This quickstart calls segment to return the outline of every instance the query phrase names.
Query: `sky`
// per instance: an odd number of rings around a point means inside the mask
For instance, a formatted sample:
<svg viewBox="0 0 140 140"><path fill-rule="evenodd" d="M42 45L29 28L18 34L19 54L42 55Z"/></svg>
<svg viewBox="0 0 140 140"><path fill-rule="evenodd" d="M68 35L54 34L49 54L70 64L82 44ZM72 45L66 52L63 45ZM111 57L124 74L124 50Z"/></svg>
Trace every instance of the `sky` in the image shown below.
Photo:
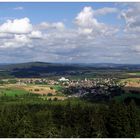
<svg viewBox="0 0 140 140"><path fill-rule="evenodd" d="M36 61L48 62L63 63L113 63L126 64L124 63L133 64L140 64L140 7L140 3L126 3L98 2L100 3L94 2L49 2L29 2L0 2L0 63L16 63Z"/></svg>

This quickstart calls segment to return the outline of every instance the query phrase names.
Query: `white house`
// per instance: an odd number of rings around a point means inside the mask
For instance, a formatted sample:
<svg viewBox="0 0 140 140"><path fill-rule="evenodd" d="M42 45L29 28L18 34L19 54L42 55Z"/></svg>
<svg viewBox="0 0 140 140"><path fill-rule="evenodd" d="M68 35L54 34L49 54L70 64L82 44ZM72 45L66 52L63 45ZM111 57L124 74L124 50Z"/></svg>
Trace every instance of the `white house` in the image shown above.
<svg viewBox="0 0 140 140"><path fill-rule="evenodd" d="M65 78L66 77L61 77L59 80L59 81L64 82L68 82L70 80Z"/></svg>

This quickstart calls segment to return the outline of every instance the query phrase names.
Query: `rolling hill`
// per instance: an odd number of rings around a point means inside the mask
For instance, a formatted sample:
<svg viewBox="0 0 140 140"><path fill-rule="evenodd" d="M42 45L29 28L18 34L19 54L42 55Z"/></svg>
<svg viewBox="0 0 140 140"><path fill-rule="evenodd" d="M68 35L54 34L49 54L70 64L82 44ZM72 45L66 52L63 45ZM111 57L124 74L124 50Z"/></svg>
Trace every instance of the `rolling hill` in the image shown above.
<svg viewBox="0 0 140 140"><path fill-rule="evenodd" d="M103 63L81 64L83 63L73 64L54 63L38 62L30 62L26 63L8 64L1 64L0 67L0 77L24 77L22 78L29 77L47 77L51 75L55 75L53 76L60 75L73 75L82 74L93 71L95 72L100 71L104 72L105 71L139 71L140 69L140 65L122 64Z"/></svg>

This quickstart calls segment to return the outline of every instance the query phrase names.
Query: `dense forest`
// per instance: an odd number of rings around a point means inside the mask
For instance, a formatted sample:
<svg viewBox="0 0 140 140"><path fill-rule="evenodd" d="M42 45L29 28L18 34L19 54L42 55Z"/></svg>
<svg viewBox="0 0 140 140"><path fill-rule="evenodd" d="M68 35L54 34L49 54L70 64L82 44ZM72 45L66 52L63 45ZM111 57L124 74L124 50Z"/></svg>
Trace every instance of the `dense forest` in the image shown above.
<svg viewBox="0 0 140 140"><path fill-rule="evenodd" d="M22 102L12 101L5 103L3 98L0 105L0 137L3 138L43 138L41 137L48 138L107 138L105 137L114 138L122 138L139 137L140 131L140 112L133 100L128 104L121 103L114 101L109 102L111 103L105 104L99 104L91 103L77 99L61 101L46 101L44 102L40 100L36 102L24 100Z"/></svg>

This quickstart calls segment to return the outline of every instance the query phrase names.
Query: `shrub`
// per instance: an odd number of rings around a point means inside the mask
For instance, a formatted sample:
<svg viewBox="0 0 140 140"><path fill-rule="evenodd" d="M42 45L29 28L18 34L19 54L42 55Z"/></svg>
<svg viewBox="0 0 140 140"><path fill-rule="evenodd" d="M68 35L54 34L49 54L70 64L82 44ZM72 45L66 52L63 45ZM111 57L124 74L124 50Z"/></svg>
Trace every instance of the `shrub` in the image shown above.
<svg viewBox="0 0 140 140"><path fill-rule="evenodd" d="M53 100L56 101L59 99L55 97Z"/></svg>
<svg viewBox="0 0 140 140"><path fill-rule="evenodd" d="M39 91L39 89L35 89L35 91Z"/></svg>
<svg viewBox="0 0 140 140"><path fill-rule="evenodd" d="M52 96L52 93L49 93L46 95L51 96Z"/></svg>

